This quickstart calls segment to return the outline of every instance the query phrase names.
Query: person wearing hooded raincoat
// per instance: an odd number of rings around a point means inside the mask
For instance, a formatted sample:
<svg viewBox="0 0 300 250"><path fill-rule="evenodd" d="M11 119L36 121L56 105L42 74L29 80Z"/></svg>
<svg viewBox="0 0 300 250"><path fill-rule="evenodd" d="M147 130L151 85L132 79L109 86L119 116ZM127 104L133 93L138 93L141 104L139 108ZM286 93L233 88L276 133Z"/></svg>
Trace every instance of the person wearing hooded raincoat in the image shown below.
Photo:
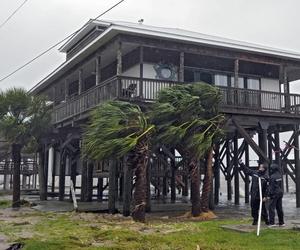
<svg viewBox="0 0 300 250"><path fill-rule="evenodd" d="M283 191L282 186L282 175L280 169L278 165L274 163L272 163L270 167L270 168L269 191L268 196L270 200L269 207L269 220L270 226L276 225L275 224L275 209L276 209L278 217L279 222L279 226L284 226L284 216L282 206Z"/></svg>
<svg viewBox="0 0 300 250"><path fill-rule="evenodd" d="M262 218L267 226L269 223L268 213L267 211L265 202L267 198L268 188L268 183L267 164L261 163L259 166L258 170L254 170L249 168L245 166L241 159L239 161L240 167L244 172L246 174L251 176L252 177L251 190L250 195L251 193L251 202L250 200L251 208L251 214L253 218L253 222L252 225L257 225L258 221L259 209L260 202L259 185L259 180L257 179L261 178L262 190L263 203L262 208Z"/></svg>

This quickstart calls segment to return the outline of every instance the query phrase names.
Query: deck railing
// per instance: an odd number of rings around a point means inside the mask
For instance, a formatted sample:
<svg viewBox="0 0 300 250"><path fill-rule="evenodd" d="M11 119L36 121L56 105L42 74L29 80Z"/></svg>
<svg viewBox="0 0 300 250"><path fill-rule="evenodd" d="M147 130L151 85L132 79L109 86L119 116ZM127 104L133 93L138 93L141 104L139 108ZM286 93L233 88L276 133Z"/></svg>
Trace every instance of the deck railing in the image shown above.
<svg viewBox="0 0 300 250"><path fill-rule="evenodd" d="M105 101L119 98L120 99L141 101L148 102L156 99L159 91L165 88L173 86L182 83L170 81L142 78L144 79L129 77L113 77L92 88L78 96L72 98L54 107L52 118L54 123L58 123L83 114L90 110L99 104ZM254 113L268 112L283 113L296 116L300 115L300 95L294 94L287 95L282 93L256 90L234 88L230 87L219 87L222 96L221 111L228 112L228 109L243 113L256 112Z"/></svg>

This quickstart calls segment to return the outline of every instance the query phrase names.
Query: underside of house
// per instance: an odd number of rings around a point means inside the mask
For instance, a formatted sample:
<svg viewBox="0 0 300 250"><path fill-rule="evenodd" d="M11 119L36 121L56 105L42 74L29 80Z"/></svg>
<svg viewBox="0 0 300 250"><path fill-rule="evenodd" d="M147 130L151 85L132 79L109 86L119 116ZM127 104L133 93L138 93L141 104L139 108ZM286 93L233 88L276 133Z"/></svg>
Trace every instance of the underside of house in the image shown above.
<svg viewBox="0 0 300 250"><path fill-rule="evenodd" d="M123 202L125 197L130 197L135 184L132 175L125 174L124 162L116 159L98 162L87 159L82 159L80 151L83 125L87 123L92 109L107 100L125 100L146 107L155 100L160 90L171 86L202 81L219 87L222 95L220 110L226 117L226 136L215 148L213 191L211 198L211 205L219 203L220 178L225 177L227 189L227 199L240 204L240 186L245 190L245 203L249 202L249 177L238 169L238 160L242 159L247 166L255 167L254 157L267 162L275 161L281 165L283 173L296 185L297 207L300 207L299 123L300 119L300 95L290 93L290 82L300 79L300 54L233 40L172 28L163 28L131 23L91 20L65 44L59 49L66 54L66 61L30 91L35 95L46 95L53 107L52 120L55 129L44 141L43 152L40 152L39 163L43 164L45 172L47 194L63 200L69 197L69 179L74 183L76 193L80 194L83 201L99 200L107 203L107 209L115 211L117 202ZM180 155L173 149L166 148L161 141L161 145L153 145L147 176L148 193L147 208L151 210L151 202L162 199L174 203L190 195L189 174ZM283 132L290 132L285 148L281 148L281 136ZM202 177L205 171L203 166L200 170ZM132 184L132 188L123 188Z"/></svg>

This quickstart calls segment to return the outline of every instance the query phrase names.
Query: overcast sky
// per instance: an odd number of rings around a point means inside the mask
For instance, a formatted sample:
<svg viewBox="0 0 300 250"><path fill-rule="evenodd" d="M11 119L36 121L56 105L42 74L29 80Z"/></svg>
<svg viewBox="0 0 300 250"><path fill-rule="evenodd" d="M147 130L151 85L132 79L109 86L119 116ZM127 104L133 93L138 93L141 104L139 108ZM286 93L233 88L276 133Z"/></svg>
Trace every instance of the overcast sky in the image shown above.
<svg viewBox="0 0 300 250"><path fill-rule="evenodd" d="M185 0L126 0L122 4L101 18L106 19L136 22L142 17L145 24L152 25L181 28L224 37L262 44L283 49L293 50L300 52L299 14L300 0ZM117 0L29 0L21 10L4 26L0 30L0 79L44 50L72 33L90 19L95 17L118 1ZM0 90L12 86L22 86L29 89L64 61L64 54L60 53L55 49L50 53L44 56L10 78L0 83ZM24 0L0 0L0 24L4 21ZM300 93L300 87L293 90Z"/></svg>

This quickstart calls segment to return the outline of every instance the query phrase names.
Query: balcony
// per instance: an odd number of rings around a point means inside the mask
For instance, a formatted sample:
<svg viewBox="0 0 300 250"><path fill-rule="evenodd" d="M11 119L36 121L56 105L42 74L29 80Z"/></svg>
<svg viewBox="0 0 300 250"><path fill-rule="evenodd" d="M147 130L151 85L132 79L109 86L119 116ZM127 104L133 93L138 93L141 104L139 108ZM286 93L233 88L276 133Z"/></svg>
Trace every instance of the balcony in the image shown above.
<svg viewBox="0 0 300 250"><path fill-rule="evenodd" d="M84 93L54 107L52 117L53 124L64 122L72 118L79 119L87 116L87 112L99 104L108 100L119 99L123 100L149 102L155 100L159 91L165 88L173 86L177 84L184 84L177 82L152 79L126 77L113 77L90 89ZM224 87L220 87L222 98L220 109L222 112L230 114L243 114L264 115L288 117L300 117L300 95L294 94L286 94L274 92Z"/></svg>

